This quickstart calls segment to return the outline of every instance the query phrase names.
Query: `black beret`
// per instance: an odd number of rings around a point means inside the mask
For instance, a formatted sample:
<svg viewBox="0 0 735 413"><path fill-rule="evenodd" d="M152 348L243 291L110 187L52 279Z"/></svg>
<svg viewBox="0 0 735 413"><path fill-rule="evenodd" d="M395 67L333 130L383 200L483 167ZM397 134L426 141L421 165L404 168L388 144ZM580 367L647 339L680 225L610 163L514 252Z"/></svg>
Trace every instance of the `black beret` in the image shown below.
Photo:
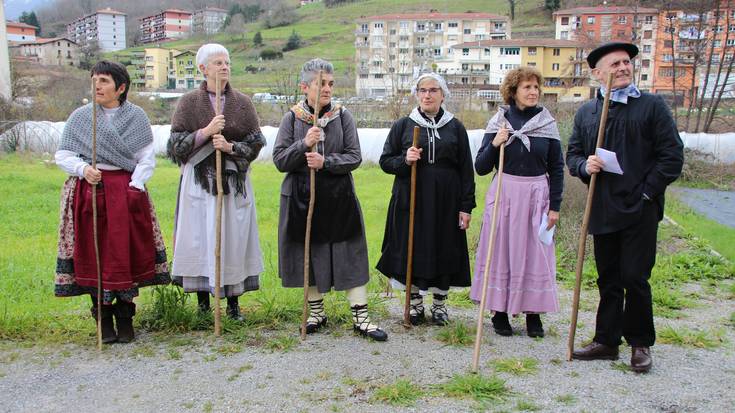
<svg viewBox="0 0 735 413"><path fill-rule="evenodd" d="M602 57L611 52L619 50L626 51L631 59L638 55L639 49L634 44L621 42L612 42L601 45L590 52L586 58L590 68L594 69L597 63Z"/></svg>

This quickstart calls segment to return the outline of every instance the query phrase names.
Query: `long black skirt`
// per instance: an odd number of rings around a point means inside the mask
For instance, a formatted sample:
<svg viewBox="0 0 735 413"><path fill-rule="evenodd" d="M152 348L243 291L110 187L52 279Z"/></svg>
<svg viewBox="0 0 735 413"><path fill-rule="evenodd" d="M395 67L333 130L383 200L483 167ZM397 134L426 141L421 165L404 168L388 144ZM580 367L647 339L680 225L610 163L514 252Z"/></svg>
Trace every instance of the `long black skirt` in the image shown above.
<svg viewBox="0 0 735 413"><path fill-rule="evenodd" d="M431 165L418 169L414 229L413 267L412 284L422 290L427 290L432 287L447 291L451 287L466 287L470 285L470 271L466 232L459 228L460 194L461 185L459 173L455 168ZM397 182L394 187L388 210L381 257L376 267L381 273L400 282L405 286L409 219L410 177L396 177Z"/></svg>

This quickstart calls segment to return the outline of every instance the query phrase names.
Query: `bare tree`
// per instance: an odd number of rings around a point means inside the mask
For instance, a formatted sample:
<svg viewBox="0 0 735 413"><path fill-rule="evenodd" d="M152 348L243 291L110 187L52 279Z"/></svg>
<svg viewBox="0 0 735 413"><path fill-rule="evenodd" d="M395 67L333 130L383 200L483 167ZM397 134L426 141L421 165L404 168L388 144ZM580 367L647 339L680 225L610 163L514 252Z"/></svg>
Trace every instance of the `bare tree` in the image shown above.
<svg viewBox="0 0 735 413"><path fill-rule="evenodd" d="M700 121L708 86L712 63L715 54L714 51L717 34L718 33L717 29L720 23L720 0L715 0L716 6L713 26L712 29L712 38L710 39L709 52L706 59L707 63L704 82L698 104L698 108L694 132L699 132Z"/></svg>
<svg viewBox="0 0 735 413"><path fill-rule="evenodd" d="M696 104L697 97L696 90L697 71L699 66L705 58L706 44L707 39L703 36L705 29L707 14L710 5L708 1L703 1L698 3L696 14L698 18L696 26L684 27L680 26L679 43L681 51L686 50L692 53L686 54L693 58L691 82L687 93L689 100L685 121L685 130L689 131L690 125L691 113ZM681 31L682 27L689 32L689 37L685 43ZM688 11L684 10L684 21L689 19ZM689 48L684 48L685 45Z"/></svg>
<svg viewBox="0 0 735 413"><path fill-rule="evenodd" d="M715 82L713 86L708 109L705 118L705 123L703 127L703 131L707 132L709 129L720 101L717 97L722 95L722 90L718 96L717 88L719 84L724 64L728 55L728 49L732 49L728 45L730 33L729 28L731 21L731 13L726 12L725 23L725 38L723 43L722 54L718 66L718 70ZM732 66L733 60L731 55L723 86L728 83L729 75L732 70ZM731 4L731 0L728 0L726 10L730 10Z"/></svg>
<svg viewBox="0 0 735 413"><path fill-rule="evenodd" d="M670 35L672 67L672 109L675 122L678 123L676 88L676 76L677 78L676 61L675 36L674 38L676 15L672 10L672 1L668 0L666 5L666 9L668 24L666 28Z"/></svg>

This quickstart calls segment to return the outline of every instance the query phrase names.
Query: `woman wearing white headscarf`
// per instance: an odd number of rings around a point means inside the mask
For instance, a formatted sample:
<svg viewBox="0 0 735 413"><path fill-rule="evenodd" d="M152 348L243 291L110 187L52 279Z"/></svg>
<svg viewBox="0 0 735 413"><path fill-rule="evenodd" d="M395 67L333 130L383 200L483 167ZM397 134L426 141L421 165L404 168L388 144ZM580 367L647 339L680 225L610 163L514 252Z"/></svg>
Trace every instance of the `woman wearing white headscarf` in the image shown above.
<svg viewBox="0 0 735 413"><path fill-rule="evenodd" d="M423 298L428 292L433 293L432 322L441 326L448 322L445 300L450 287L466 287L470 285L470 269L466 235L475 201L474 174L468 138L465 126L441 105L450 94L443 77L430 73L420 76L412 89L419 103L409 116L396 121L391 128L380 159L381 168L387 173L395 175L388 212L381 256L376 268L390 279L395 288L405 289L408 230L411 165L417 161L416 198L413 261L413 272L411 290L410 321L415 325L425 321ZM412 147L414 126L420 126L419 150Z"/></svg>
<svg viewBox="0 0 735 413"><path fill-rule="evenodd" d="M196 57L198 68L206 76L199 89L182 96L173 116L168 149L169 157L181 166L182 173L174 227L174 254L172 271L174 282L182 286L186 292L197 292L199 307L203 312L210 309L209 295L214 293L215 248L216 184L215 149L222 152L223 191L221 269L221 297L227 297L227 315L234 320L242 320L238 300L242 293L259 289L259 275L264 269L258 236L254 195L250 179L250 163L255 160L266 141L260 130L258 117L250 98L232 88L229 82L230 62L228 50L220 44L205 44L199 50ZM219 73L222 114L215 116L216 86L214 78Z"/></svg>

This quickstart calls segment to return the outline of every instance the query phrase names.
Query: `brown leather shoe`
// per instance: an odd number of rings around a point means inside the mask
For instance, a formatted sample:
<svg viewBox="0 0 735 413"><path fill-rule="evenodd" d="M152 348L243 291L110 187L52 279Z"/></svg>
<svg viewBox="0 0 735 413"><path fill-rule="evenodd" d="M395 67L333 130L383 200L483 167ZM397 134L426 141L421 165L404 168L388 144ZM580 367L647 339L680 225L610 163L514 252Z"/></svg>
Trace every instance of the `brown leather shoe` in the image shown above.
<svg viewBox="0 0 735 413"><path fill-rule="evenodd" d="M632 370L637 373L646 373L651 370L652 364L652 359L649 347L632 347L631 362L630 362Z"/></svg>
<svg viewBox="0 0 735 413"><path fill-rule="evenodd" d="M574 351L572 355L572 359L583 360L617 360L619 357L618 347L613 347L598 343L593 342L579 350Z"/></svg>

